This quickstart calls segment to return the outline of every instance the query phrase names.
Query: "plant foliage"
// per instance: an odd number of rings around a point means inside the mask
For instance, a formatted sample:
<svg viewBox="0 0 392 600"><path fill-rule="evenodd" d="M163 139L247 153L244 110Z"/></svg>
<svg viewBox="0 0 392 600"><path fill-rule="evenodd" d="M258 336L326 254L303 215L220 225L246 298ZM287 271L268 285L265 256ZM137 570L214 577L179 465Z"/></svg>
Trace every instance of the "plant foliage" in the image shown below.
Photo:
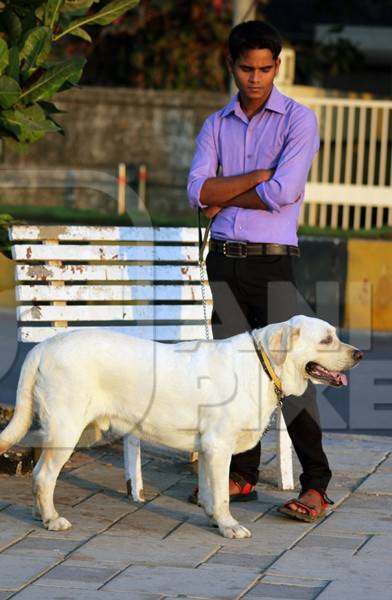
<svg viewBox="0 0 392 600"><path fill-rule="evenodd" d="M19 148L24 149L50 132L63 133L61 126L56 122L53 115L58 112L52 101L54 95L78 84L82 75L86 59L80 56L75 56L65 60L53 60L54 47L59 40L69 35L76 36L88 42L92 40L85 27L90 25L107 26L138 4L138 0L112 0L108 2L97 0L1 0L0 4L0 137Z"/></svg>

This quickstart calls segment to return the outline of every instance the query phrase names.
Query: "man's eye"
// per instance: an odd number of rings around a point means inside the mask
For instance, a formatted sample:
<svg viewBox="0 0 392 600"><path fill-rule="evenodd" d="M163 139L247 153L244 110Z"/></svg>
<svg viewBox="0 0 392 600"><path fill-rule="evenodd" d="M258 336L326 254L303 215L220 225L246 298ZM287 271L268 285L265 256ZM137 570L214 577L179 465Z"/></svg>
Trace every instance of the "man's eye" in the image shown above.
<svg viewBox="0 0 392 600"><path fill-rule="evenodd" d="M332 343L333 341L333 337L330 335L328 336L322 340L321 340L320 344L322 344L327 345Z"/></svg>

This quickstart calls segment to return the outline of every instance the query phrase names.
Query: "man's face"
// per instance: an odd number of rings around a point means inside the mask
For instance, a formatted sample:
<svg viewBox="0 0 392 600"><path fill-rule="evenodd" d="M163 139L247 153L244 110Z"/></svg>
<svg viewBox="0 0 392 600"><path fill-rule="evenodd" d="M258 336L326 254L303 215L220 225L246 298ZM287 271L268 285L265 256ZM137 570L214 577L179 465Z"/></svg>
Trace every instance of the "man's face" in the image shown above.
<svg viewBox="0 0 392 600"><path fill-rule="evenodd" d="M242 53L235 62L229 57L228 64L240 93L242 99L248 101L261 103L267 99L272 89L274 79L278 72L280 63L280 59L274 59L272 53L269 49L252 49Z"/></svg>

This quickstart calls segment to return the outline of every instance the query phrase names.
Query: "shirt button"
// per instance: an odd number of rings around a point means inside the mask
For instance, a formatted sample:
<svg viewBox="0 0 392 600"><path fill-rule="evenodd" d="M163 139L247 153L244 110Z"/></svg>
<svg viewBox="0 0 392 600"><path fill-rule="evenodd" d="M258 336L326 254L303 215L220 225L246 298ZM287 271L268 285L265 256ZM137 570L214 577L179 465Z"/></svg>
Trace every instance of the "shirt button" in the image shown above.
<svg viewBox="0 0 392 600"><path fill-rule="evenodd" d="M251 158L252 156L252 154L248 154L247 157L247 158Z"/></svg>

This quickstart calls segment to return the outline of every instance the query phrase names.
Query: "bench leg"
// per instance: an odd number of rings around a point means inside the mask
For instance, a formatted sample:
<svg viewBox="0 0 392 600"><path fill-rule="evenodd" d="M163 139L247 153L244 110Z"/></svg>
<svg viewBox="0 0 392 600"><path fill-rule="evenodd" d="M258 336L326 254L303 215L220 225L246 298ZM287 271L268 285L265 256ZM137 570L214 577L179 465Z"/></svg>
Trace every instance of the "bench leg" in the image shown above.
<svg viewBox="0 0 392 600"><path fill-rule="evenodd" d="M290 490L294 489L293 467L292 454L292 444L289 436L284 418L279 407L278 411L277 422L277 453L278 485L281 490Z"/></svg>
<svg viewBox="0 0 392 600"><path fill-rule="evenodd" d="M123 437L124 464L126 485L127 485L127 495L132 497L133 500L137 502L142 502L145 500L144 495L142 474L141 465L141 457L140 440L131 434L129 434Z"/></svg>

